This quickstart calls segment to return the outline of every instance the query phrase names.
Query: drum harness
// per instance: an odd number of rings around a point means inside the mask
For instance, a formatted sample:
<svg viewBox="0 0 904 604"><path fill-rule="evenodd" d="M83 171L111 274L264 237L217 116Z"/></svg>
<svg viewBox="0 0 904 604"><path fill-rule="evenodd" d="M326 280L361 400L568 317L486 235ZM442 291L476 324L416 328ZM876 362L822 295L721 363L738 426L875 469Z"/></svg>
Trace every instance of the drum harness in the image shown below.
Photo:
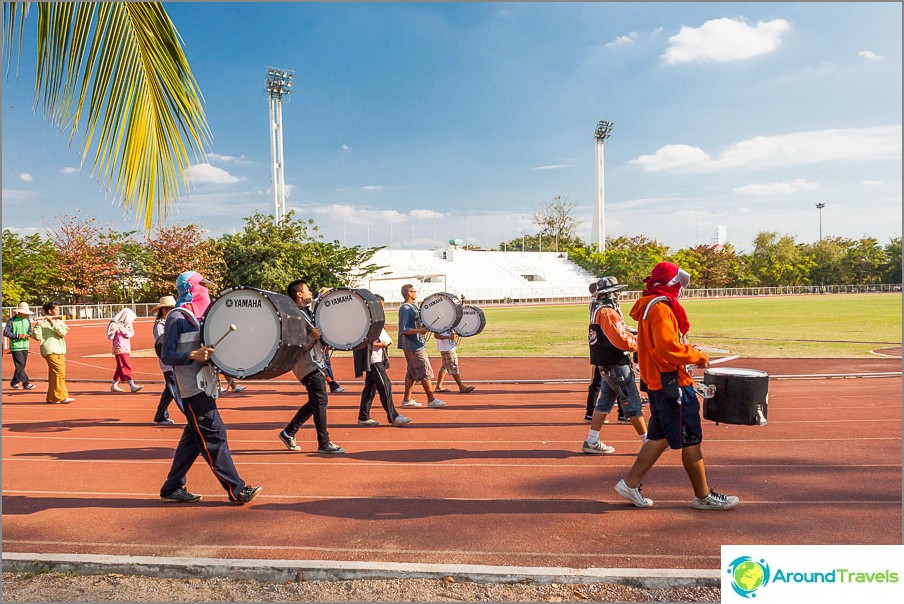
<svg viewBox="0 0 904 604"><path fill-rule="evenodd" d="M318 348L315 341L314 343L308 352L312 361L321 371L325 369L326 363L324 350L322 345ZM317 328L313 320L309 314L308 308L303 308L299 308L300 313L304 319L312 329Z"/></svg>

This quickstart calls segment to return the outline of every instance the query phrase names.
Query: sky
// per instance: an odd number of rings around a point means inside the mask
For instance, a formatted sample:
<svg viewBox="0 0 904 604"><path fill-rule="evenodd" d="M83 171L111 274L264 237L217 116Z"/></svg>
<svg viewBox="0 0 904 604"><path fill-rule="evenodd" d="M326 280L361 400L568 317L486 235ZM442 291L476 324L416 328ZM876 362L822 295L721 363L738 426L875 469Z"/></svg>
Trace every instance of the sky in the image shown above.
<svg viewBox="0 0 904 604"><path fill-rule="evenodd" d="M191 188L165 219L164 224L200 224L214 237L242 229L244 215L270 211L270 135L265 83L267 67L295 70L295 87L283 106L286 207L317 223L326 239L348 244L429 249L456 238L485 248L536 230L531 213L558 195L575 204L579 235L588 240L596 191L594 130L600 119L615 122L605 146L605 232L610 237L643 235L676 249L713 242L720 225L735 248L749 252L757 232L776 231L808 244L823 236L876 237L883 244L902 233L902 7L901 3L163 3L184 41L186 55L203 93L212 142L207 155L190 168ZM103 191L76 149L34 109L34 40L27 36L18 75L14 66L2 80L2 226L24 234L39 232L76 209L120 230L141 229L140 223Z"/></svg>

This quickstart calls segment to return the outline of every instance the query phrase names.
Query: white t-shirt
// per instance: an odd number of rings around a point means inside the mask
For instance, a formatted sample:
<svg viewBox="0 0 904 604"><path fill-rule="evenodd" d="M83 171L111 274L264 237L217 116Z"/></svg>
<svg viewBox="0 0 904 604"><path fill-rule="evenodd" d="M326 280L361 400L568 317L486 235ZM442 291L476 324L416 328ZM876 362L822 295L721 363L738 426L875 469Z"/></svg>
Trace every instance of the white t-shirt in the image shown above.
<svg viewBox="0 0 904 604"><path fill-rule="evenodd" d="M384 355L386 352L386 348L373 348L371 358L371 363L376 363L384 361ZM379 341L388 344L386 345L392 344L392 341L385 329L383 329L379 337Z"/></svg>
<svg viewBox="0 0 904 604"><path fill-rule="evenodd" d="M442 339L436 338L437 347L440 352L454 350L456 347L455 343L453 339ZM453 335L452 330L447 330L440 335L448 336Z"/></svg>

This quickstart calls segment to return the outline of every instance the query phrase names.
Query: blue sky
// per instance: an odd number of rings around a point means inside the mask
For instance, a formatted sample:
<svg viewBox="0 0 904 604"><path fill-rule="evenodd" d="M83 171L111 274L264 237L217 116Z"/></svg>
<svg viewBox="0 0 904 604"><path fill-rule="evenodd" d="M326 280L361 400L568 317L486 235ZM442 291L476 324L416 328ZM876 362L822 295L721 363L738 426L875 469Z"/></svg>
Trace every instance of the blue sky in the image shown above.
<svg viewBox="0 0 904 604"><path fill-rule="evenodd" d="M882 243L901 234L902 204L901 3L210 3L165 3L202 90L213 139L207 162L193 167L192 191L168 216L167 223L199 223L215 235L241 228L243 216L270 208L270 157L267 102L263 89L267 66L296 70L296 85L283 111L287 207L318 222L326 238L354 244L425 248L455 237L488 246L535 230L529 218L536 207L558 194L577 204L580 235L589 238L595 186L593 130L601 118L616 123L606 146L606 232L611 236L642 234L676 248L711 242L719 225L725 225L728 241L744 251L762 229L794 235L803 243L817 240L821 202L823 235L876 236ZM33 109L33 49L26 50L18 80L14 70L3 80L2 193L3 226L28 234L54 222L54 216L77 209L123 229L138 228L135 219L101 191L88 165L79 169L79 153Z"/></svg>

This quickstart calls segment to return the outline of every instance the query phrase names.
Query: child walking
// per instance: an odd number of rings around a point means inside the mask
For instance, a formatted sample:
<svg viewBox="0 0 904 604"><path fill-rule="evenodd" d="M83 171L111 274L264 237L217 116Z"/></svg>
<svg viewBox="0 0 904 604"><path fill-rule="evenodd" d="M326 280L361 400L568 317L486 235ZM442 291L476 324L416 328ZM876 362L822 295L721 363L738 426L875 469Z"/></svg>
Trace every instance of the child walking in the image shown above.
<svg viewBox="0 0 904 604"><path fill-rule="evenodd" d="M134 334L133 323L136 317L135 313L129 308L123 308L114 317L108 325L107 336L112 342L112 351L116 360L116 368L110 390L114 392L122 392L126 391L119 385L120 381L128 382L131 392L139 392L143 387L134 382L130 362L131 346L130 341Z"/></svg>

